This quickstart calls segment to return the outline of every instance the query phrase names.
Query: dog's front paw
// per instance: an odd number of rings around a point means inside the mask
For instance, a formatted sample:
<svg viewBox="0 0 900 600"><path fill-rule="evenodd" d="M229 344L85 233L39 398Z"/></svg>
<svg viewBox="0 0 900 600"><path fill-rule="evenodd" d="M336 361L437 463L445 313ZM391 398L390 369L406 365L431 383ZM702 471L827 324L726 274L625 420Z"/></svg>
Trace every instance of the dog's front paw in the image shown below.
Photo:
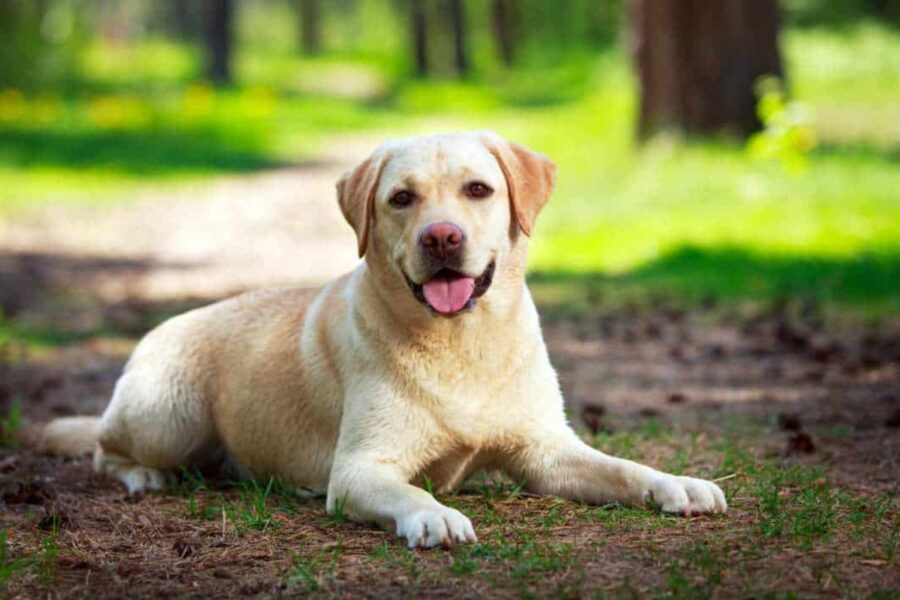
<svg viewBox="0 0 900 600"><path fill-rule="evenodd" d="M709 481L685 476L675 476L663 473L656 473L650 477L648 488L644 498L659 507L663 512L675 514L682 514L686 516L711 513L724 513L727 509L727 503L723 492L717 485Z"/></svg>
<svg viewBox="0 0 900 600"><path fill-rule="evenodd" d="M476 542L477 538L470 520L457 510L447 507L442 506L435 508L429 508L416 511L405 516L397 522L397 535L407 540L409 549L418 547L429 548L439 545L450 546L456 543Z"/></svg>

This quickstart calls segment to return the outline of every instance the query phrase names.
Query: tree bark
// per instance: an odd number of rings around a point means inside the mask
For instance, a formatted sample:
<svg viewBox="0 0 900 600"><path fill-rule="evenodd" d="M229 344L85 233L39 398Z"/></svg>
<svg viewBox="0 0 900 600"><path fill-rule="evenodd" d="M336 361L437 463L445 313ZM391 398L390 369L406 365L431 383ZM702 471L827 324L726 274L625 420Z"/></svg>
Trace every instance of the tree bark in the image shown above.
<svg viewBox="0 0 900 600"><path fill-rule="evenodd" d="M639 135L644 138L659 130L672 129L690 133L704 134L731 132L745 136L761 127L756 112L755 82L763 75L783 75L778 42L780 19L777 0L628 0L633 49L640 87Z"/></svg>
<svg viewBox="0 0 900 600"><path fill-rule="evenodd" d="M516 10L517 12L516 0L493 0L492 23L500 59L505 66L511 66L515 61Z"/></svg>
<svg viewBox="0 0 900 600"><path fill-rule="evenodd" d="M470 65L467 51L465 14L462 0L449 0L449 13L453 35L454 51L454 62L457 73L460 77L468 74Z"/></svg>
<svg viewBox="0 0 900 600"><path fill-rule="evenodd" d="M204 19L204 6L196 3L184 0L168 0L169 31L175 36L182 40L186 40L199 41L203 36L199 33L203 31Z"/></svg>
<svg viewBox="0 0 900 600"><path fill-rule="evenodd" d="M424 5L424 0L410 0L410 12L411 22L412 42L415 65L415 74L419 77L426 77L429 73L429 65L427 49L427 17Z"/></svg>
<svg viewBox="0 0 900 600"><path fill-rule="evenodd" d="M299 4L298 11L300 22L299 33L300 31L300 46L304 54L309 55L317 54L321 49L320 22L320 6L318 0L296 0Z"/></svg>
<svg viewBox="0 0 900 600"><path fill-rule="evenodd" d="M208 0L207 29L206 33L207 61L207 78L217 85L226 85L232 83L232 71L231 67L233 46L233 36L234 4L233 0Z"/></svg>

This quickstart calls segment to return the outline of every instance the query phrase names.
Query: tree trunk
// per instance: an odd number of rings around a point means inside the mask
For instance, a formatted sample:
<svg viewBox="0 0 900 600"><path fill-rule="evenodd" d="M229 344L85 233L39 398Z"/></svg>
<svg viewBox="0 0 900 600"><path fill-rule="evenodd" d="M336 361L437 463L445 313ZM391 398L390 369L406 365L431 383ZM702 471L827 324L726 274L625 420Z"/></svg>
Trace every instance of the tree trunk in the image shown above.
<svg viewBox="0 0 900 600"><path fill-rule="evenodd" d="M300 20L300 45L305 55L313 55L318 53L321 49L320 26L320 6L318 0L296 0L299 4L298 9L298 13Z"/></svg>
<svg viewBox="0 0 900 600"><path fill-rule="evenodd" d="M424 0L410 0L410 6L411 26L413 49L415 64L415 72L417 77L426 77L429 73L429 68L427 48L427 18L424 5Z"/></svg>
<svg viewBox="0 0 900 600"><path fill-rule="evenodd" d="M454 61L456 69L458 75L465 76L469 70L469 62L466 43L466 28L464 7L462 0L449 0L449 8L451 25L453 34L454 52Z"/></svg>
<svg viewBox="0 0 900 600"><path fill-rule="evenodd" d="M233 45L233 34L234 4L233 0L208 0L207 29L206 33L207 61L207 78L217 85L225 85L231 83L232 79L231 64Z"/></svg>
<svg viewBox="0 0 900 600"><path fill-rule="evenodd" d="M726 131L745 136L761 127L756 112L755 83L759 77L767 74L781 76L782 70L778 41L780 19L777 0L628 0L634 55L640 83L639 135L646 137L661 129L673 129L690 133L707 134Z"/></svg>
<svg viewBox="0 0 900 600"><path fill-rule="evenodd" d="M204 19L204 6L198 6L196 2L191 2L184 0L168 0L169 6L168 14L169 18L168 28L172 35L181 40L199 41L203 36L199 33L203 31Z"/></svg>
<svg viewBox="0 0 900 600"><path fill-rule="evenodd" d="M493 0L492 23L500 58L504 65L508 67L514 63L515 55L515 46L516 4L515 0Z"/></svg>

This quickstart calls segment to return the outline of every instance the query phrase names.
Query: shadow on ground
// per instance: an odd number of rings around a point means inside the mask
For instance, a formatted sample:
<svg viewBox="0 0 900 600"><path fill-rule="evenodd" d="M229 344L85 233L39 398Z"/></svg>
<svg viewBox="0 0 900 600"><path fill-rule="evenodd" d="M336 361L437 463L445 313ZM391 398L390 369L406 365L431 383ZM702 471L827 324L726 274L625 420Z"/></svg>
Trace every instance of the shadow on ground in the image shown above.
<svg viewBox="0 0 900 600"><path fill-rule="evenodd" d="M203 171L242 172L284 166L270 158L263 136L253 133L253 127L231 129L196 126L176 128L122 130L10 129L0 130L0 157L3 163L22 168L59 167L74 168L113 169L136 174L191 172Z"/></svg>
<svg viewBox="0 0 900 600"><path fill-rule="evenodd" d="M43 345L60 345L102 336L139 336L165 318L209 301L203 298L188 298L164 302L147 301L130 293L130 289L142 276L155 269L190 269L193 265L164 263L150 260L95 257L63 254L7 253L0 256L0 328L24 343Z"/></svg>
<svg viewBox="0 0 900 600"><path fill-rule="evenodd" d="M736 247L687 247L678 249L640 267L618 275L560 270L535 271L529 278L537 297L549 306L578 311L607 300L663 298L689 304L701 302L768 302L793 298L841 308L872 310L885 315L898 314L900 310L900 252L869 253L848 257L798 256L759 253Z"/></svg>

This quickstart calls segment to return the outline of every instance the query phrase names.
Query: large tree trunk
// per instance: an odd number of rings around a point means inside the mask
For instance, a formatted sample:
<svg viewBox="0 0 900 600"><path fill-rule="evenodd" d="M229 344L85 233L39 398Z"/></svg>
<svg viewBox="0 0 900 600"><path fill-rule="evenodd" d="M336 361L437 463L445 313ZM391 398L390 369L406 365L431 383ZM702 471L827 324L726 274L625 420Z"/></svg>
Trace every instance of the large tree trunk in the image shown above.
<svg viewBox="0 0 900 600"><path fill-rule="evenodd" d="M317 54L321 48L320 25L320 8L318 0L296 0L299 4L298 9L298 14L300 22L299 32L300 34L300 45L304 54L311 55Z"/></svg>
<svg viewBox="0 0 900 600"><path fill-rule="evenodd" d="M725 131L747 136L760 127L756 111L755 83L760 76L768 74L781 76L782 70L778 44L779 16L777 0L628 0L635 59L640 83L639 134L645 137L661 129L673 129L691 133L707 134Z"/></svg>
<svg viewBox="0 0 900 600"><path fill-rule="evenodd" d="M453 35L454 49L454 63L458 75L463 76L467 74L469 70L469 63L466 40L466 28L464 7L462 0L449 0L449 13Z"/></svg>
<svg viewBox="0 0 900 600"><path fill-rule="evenodd" d="M206 34L207 62L207 78L218 85L230 84L232 80L231 63L233 44L233 34L234 4L233 0L208 0L207 29Z"/></svg>
<svg viewBox="0 0 900 600"><path fill-rule="evenodd" d="M507 66L511 66L515 59L515 43L517 11L516 0L493 0L492 21L493 29L501 61Z"/></svg>
<svg viewBox="0 0 900 600"><path fill-rule="evenodd" d="M415 64L415 72L418 77L426 77L429 73L429 68L427 48L427 16L425 11L424 0L410 0L410 9L412 40L413 49Z"/></svg>

